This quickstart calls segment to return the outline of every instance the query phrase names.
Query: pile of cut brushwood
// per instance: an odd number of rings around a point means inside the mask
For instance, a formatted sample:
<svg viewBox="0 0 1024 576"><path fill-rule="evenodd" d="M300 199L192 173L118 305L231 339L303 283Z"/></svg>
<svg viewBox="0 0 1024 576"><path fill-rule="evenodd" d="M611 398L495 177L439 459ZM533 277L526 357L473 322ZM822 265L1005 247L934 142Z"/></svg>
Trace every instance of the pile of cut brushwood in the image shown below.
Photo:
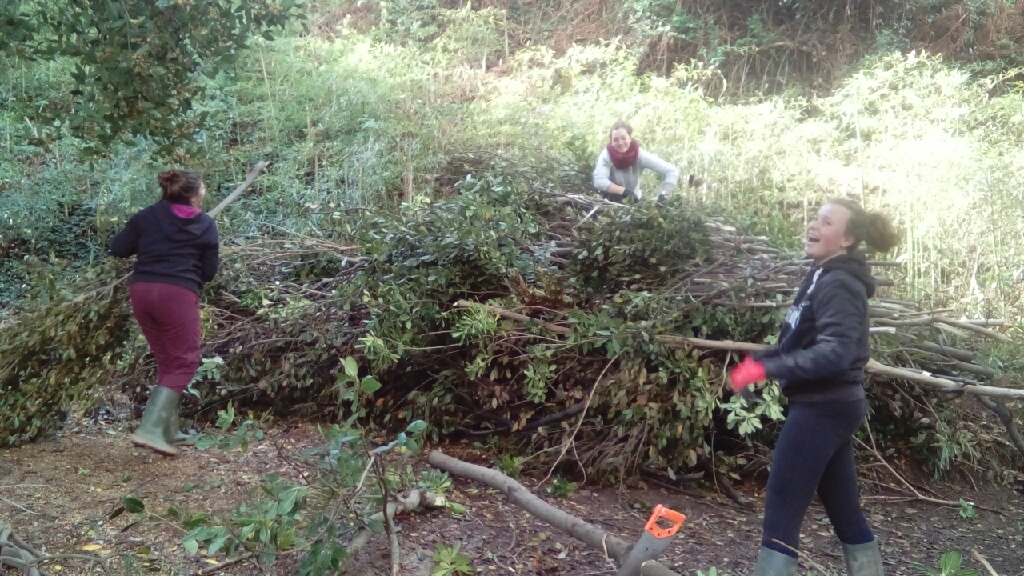
<svg viewBox="0 0 1024 576"><path fill-rule="evenodd" d="M432 201L415 200L387 210L311 210L309 227L299 232L273 227L249 236L222 229L223 268L204 296L204 361L184 414L202 420L229 401L239 408L322 418L357 405L369 424L399 428L417 419L428 423L427 436L485 438L507 468L521 465L597 483L636 478L671 487L703 477L741 503L733 482L763 475L785 405L774 385L761 385L753 402L730 396L724 371L746 353L769 345L809 265L798 256L729 224L728 215L693 200L697 193L685 189L666 203L613 204L588 193L582 162L514 159L476 153L458 157L445 166ZM871 304L873 359L867 367L871 416L857 447L883 467L872 467L870 481L934 502L947 502L921 492L882 457L891 450L914 459L938 475L971 468L1004 480L1024 455L1024 443L1015 418L1024 394L1004 320L964 317L951 308L929 310L891 297L902 272L898 262L872 261L881 289ZM68 275L51 266L36 273L32 293L0 333L0 445L22 442L58 425L70 410L102 401L114 382L142 402L155 367L128 311L124 264L112 262ZM533 511L618 558L629 552L625 543L533 502ZM434 453L431 464L488 482L528 505L530 494L505 476ZM30 549L0 540L12 552L32 554ZM10 560L27 566L37 561L24 555Z"/></svg>
<svg viewBox="0 0 1024 576"><path fill-rule="evenodd" d="M247 236L223 229L223 270L204 293L204 363L186 413L203 417L230 400L237 406L297 414L328 414L354 393L370 418L387 427L422 418L432 436L494 437L502 451L537 454L529 465L604 482L644 473L661 483L703 474L722 485L763 472L783 405L774 386L760 386L757 400L747 404L727 393L725 369L747 352L769 344L808 266L800 257L729 225L727 216L690 199L698 194L684 189L667 203L612 204L589 193L580 164L476 154L456 157L442 171L433 201L418 200L385 210L350 210L329 214L311 207L310 226L300 233L273 228ZM882 289L871 305L874 360L868 365L872 431L864 446L877 453L882 445L904 451L940 475L961 465L1001 472L1024 453L1014 411L1024 392L1012 363L997 361L1000 349L1013 351L1001 319L962 318L951 309L929 310L887 296L902 273L897 262L874 261ZM73 405L100 399L113 380L143 398L154 365L128 314L123 265L109 263L92 270L83 286L53 273L34 284L35 292L0 335L0 356L13 359L0 368L0 442L16 443L52 427ZM341 368L345 357L352 357L383 386L355 389ZM999 448L981 455L984 442Z"/></svg>

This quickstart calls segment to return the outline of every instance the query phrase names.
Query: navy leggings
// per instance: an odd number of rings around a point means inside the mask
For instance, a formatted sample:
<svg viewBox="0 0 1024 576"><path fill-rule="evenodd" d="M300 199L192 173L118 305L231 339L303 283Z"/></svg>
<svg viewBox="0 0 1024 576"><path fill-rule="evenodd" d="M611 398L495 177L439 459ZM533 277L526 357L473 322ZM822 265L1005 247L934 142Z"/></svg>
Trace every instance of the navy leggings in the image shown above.
<svg viewBox="0 0 1024 576"><path fill-rule="evenodd" d="M839 402L790 402L788 415L775 448L767 488L762 546L795 557L799 548L799 533L804 516L816 491L840 541L851 545L864 544L872 541L874 537L860 507L853 443L853 435L862 423L866 408L866 400Z"/></svg>

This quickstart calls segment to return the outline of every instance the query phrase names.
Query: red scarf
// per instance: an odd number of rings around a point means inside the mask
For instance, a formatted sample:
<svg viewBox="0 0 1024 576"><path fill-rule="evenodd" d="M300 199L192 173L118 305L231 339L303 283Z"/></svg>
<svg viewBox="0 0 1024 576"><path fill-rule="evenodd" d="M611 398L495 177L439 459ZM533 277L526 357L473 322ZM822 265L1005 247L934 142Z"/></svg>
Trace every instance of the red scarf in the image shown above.
<svg viewBox="0 0 1024 576"><path fill-rule="evenodd" d="M632 140L629 147L626 152L622 153L619 152L609 143L606 148L613 164L618 170L624 170L633 166L637 163L639 154L640 145L637 140Z"/></svg>

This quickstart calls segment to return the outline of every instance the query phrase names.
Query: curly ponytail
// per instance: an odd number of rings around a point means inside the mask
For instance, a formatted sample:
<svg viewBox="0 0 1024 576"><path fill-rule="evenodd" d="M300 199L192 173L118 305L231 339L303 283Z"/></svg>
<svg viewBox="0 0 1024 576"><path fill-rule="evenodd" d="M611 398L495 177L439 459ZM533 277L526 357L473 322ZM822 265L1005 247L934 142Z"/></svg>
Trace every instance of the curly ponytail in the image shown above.
<svg viewBox="0 0 1024 576"><path fill-rule="evenodd" d="M852 214L846 226L847 234L853 238L854 242L848 250L849 254L855 252L862 242L870 249L880 252L887 252L899 245L901 238L889 217L878 212L868 212L855 201L844 198L837 198L828 201L845 208Z"/></svg>

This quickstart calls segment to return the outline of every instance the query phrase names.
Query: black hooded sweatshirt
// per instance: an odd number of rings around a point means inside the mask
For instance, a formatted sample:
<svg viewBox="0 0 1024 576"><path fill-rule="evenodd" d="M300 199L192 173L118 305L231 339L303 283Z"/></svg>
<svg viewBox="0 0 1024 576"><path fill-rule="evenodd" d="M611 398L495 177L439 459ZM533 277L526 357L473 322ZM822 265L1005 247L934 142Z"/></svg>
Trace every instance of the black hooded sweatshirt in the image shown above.
<svg viewBox="0 0 1024 576"><path fill-rule="evenodd" d="M213 279L217 271L219 259L219 240L216 226L211 216L201 212L190 218L180 217L173 212L173 205L165 201L160 201L135 214L111 242L110 253L116 257L126 258L138 254L131 282L153 282L177 285L188 289L198 294L205 283Z"/></svg>
<svg viewBox="0 0 1024 576"><path fill-rule="evenodd" d="M859 400L866 396L863 388L864 368L869 359L869 322L868 301L875 293L875 281L864 258L858 255L841 255L828 260L820 266L813 266L804 280L782 326L777 345L771 349L753 356L764 365L767 376L780 381L783 393L792 400L810 402Z"/></svg>

